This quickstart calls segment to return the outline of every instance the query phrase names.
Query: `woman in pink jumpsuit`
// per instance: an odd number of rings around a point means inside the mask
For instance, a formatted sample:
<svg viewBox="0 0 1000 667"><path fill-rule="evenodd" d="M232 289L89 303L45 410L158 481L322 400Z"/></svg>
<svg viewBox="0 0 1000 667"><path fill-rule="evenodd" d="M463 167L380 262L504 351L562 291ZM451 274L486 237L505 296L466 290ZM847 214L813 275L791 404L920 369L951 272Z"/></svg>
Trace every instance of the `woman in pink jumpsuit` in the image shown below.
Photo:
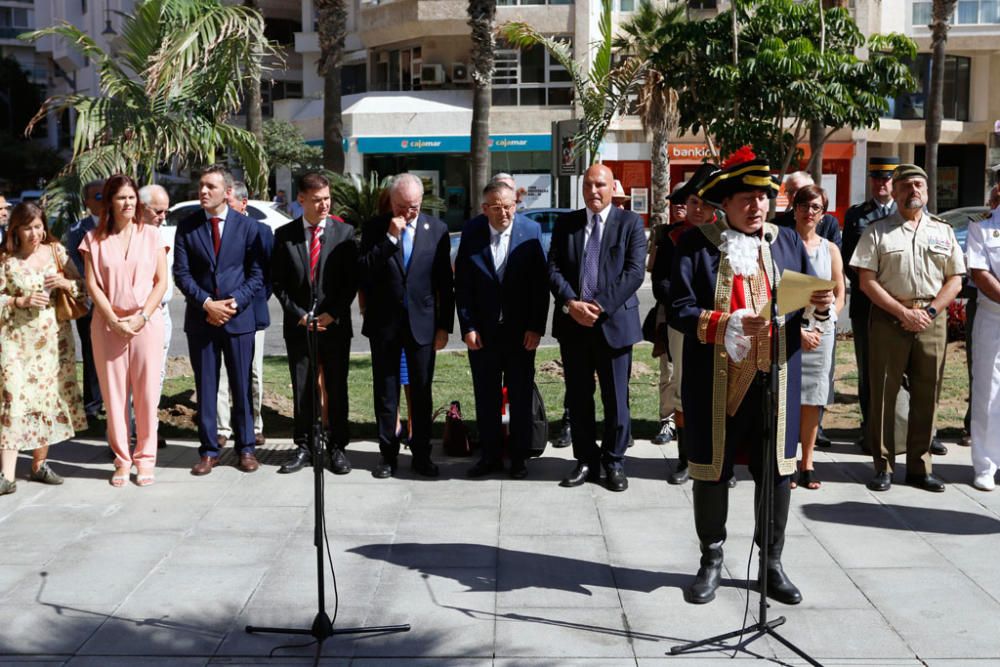
<svg viewBox="0 0 1000 667"><path fill-rule="evenodd" d="M160 303L167 286L166 248L156 227L144 224L135 182L129 176L115 175L106 181L103 193L106 209L97 227L86 235L79 249L85 260L86 286L95 306L91 329L94 358L107 415L107 436L115 457L115 471L110 481L114 487L125 486L133 464L137 467L136 484L145 486L153 483L157 448L158 406L164 332ZM131 391L134 406L137 436L134 454L129 451L128 400Z"/></svg>

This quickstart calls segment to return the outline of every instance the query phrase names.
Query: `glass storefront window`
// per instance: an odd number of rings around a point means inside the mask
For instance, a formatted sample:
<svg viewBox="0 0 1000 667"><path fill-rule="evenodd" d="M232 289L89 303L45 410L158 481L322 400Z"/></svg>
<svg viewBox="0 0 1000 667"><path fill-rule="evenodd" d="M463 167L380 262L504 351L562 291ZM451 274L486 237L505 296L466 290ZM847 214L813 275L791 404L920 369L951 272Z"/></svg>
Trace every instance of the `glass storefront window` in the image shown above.
<svg viewBox="0 0 1000 667"><path fill-rule="evenodd" d="M969 121L969 109L971 70L971 58L960 56L946 55L944 72L943 111L944 120ZM921 53L909 66L918 86L916 91L898 96L891 104L890 112L893 118L909 120L925 119L927 101L930 85L931 54Z"/></svg>

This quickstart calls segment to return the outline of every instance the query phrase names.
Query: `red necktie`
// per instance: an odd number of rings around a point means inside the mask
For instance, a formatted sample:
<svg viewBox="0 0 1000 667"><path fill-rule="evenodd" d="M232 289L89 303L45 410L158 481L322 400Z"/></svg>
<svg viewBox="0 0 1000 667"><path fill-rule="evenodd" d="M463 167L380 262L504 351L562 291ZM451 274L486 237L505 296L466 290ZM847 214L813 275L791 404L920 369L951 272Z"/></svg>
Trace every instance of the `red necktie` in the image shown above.
<svg viewBox="0 0 1000 667"><path fill-rule="evenodd" d="M312 234L310 244L310 279L312 283L316 280L316 275L320 253L320 235L321 229L319 225L311 225L310 230Z"/></svg>
<svg viewBox="0 0 1000 667"><path fill-rule="evenodd" d="M210 221L212 225L212 235L215 255L218 256L221 243L221 238L219 224L222 218L216 217L211 217Z"/></svg>

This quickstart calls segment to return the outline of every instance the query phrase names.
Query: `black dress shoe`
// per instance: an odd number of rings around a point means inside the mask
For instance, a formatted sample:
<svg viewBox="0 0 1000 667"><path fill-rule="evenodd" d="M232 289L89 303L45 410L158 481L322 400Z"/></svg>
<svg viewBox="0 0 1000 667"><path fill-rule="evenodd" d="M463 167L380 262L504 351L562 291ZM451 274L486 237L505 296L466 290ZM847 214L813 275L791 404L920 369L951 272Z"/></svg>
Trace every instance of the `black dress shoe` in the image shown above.
<svg viewBox="0 0 1000 667"><path fill-rule="evenodd" d="M569 475L560 482L560 486L565 487L575 487L581 485L587 481L599 481L600 469L595 466L593 470L589 464L579 462Z"/></svg>
<svg viewBox="0 0 1000 667"><path fill-rule="evenodd" d="M730 490L731 489L735 488L737 484L737 481L735 477L731 477L727 482L727 486Z"/></svg>
<svg viewBox="0 0 1000 667"><path fill-rule="evenodd" d="M938 456L943 456L947 454L948 450L946 446L941 442L939 438L936 437L932 439L930 447L930 454Z"/></svg>
<svg viewBox="0 0 1000 667"><path fill-rule="evenodd" d="M720 584L723 559L722 547L714 548L703 548L700 567L691 585L684 590L684 600L691 604L705 604L714 600L716 596L716 591Z"/></svg>
<svg viewBox="0 0 1000 667"><path fill-rule="evenodd" d="M294 458L280 467L277 472L281 474L287 474L297 472L311 463L311 456L307 450L299 448L296 453Z"/></svg>
<svg viewBox="0 0 1000 667"><path fill-rule="evenodd" d="M342 447L334 447L328 452L329 468L333 473L339 475L347 474L353 469Z"/></svg>
<svg viewBox="0 0 1000 667"><path fill-rule="evenodd" d="M553 448L564 448L572 445L572 436L569 421L564 418L559 435L553 442Z"/></svg>
<svg viewBox="0 0 1000 667"><path fill-rule="evenodd" d="M878 472L867 484L867 489L878 492L886 491L890 489L892 482L892 477L890 472Z"/></svg>
<svg viewBox="0 0 1000 667"><path fill-rule="evenodd" d="M383 479L391 477L395 474L397 467L397 460L395 457L391 458L380 456L379 462L372 471L372 476L379 479Z"/></svg>
<svg viewBox="0 0 1000 667"><path fill-rule="evenodd" d="M971 447L971 435L964 431L962 437L958 441L957 445L964 447Z"/></svg>
<svg viewBox="0 0 1000 667"><path fill-rule="evenodd" d="M515 459L511 461L509 474L512 479L523 479L527 477L528 471L525 461L520 459Z"/></svg>
<svg viewBox="0 0 1000 667"><path fill-rule="evenodd" d="M501 461L481 458L467 471L468 478L480 478L503 470L503 465Z"/></svg>
<svg viewBox="0 0 1000 667"><path fill-rule="evenodd" d="M818 447L824 448L828 448L832 446L832 442L830 438L826 436L825 432L821 429L820 429L817 436L815 444Z"/></svg>
<svg viewBox="0 0 1000 667"><path fill-rule="evenodd" d="M686 464L682 467L678 466L676 470L668 475L667 482L672 485L681 485L686 483L689 479L689 471Z"/></svg>
<svg viewBox="0 0 1000 667"><path fill-rule="evenodd" d="M623 468L619 467L616 467L607 469L606 474L606 488L611 491L616 492L622 492L628 489L628 481Z"/></svg>
<svg viewBox="0 0 1000 667"><path fill-rule="evenodd" d="M424 459L415 459L411 465L411 469L419 475L430 478L435 478L439 476L439 468L428 458Z"/></svg>
<svg viewBox="0 0 1000 667"><path fill-rule="evenodd" d="M923 475L911 475L907 474L905 480L906 484L912 486L931 492L944 492L946 486L944 481L933 474Z"/></svg>

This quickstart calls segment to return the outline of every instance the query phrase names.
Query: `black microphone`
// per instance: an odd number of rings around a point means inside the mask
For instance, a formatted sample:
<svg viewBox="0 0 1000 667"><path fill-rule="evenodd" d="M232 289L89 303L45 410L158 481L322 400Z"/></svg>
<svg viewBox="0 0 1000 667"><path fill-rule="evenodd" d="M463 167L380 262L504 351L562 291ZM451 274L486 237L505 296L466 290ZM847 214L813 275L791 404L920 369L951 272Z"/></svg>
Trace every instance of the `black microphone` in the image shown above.
<svg viewBox="0 0 1000 667"><path fill-rule="evenodd" d="M773 236L770 232L766 232L763 237L765 241L769 244L773 242Z"/></svg>

